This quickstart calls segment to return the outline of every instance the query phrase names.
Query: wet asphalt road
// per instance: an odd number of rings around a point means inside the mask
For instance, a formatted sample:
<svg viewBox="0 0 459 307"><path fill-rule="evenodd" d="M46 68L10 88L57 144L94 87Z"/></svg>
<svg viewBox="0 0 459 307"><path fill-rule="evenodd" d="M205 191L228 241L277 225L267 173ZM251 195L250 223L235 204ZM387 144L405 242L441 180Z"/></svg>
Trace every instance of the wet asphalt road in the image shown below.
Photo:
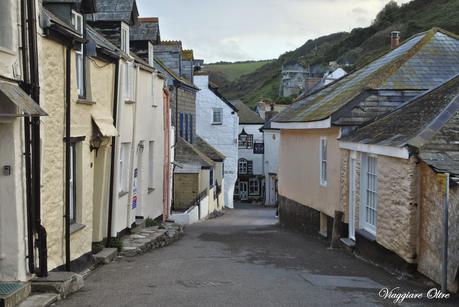
<svg viewBox="0 0 459 307"><path fill-rule="evenodd" d="M382 269L357 258L343 250L330 250L322 239L291 232L275 225L274 210L253 206L248 206L233 210L227 210L224 216L187 227L182 239L170 246L133 258L122 258L93 272L85 281L85 288L56 305L63 306L263 306L334 306L340 305L359 306L391 305L393 300L379 298L378 293L382 287L392 288L400 287L397 293L407 291L425 294L430 287L419 282L391 275ZM436 306L440 304L453 305L459 301L420 300L404 300L403 305L431 305Z"/></svg>

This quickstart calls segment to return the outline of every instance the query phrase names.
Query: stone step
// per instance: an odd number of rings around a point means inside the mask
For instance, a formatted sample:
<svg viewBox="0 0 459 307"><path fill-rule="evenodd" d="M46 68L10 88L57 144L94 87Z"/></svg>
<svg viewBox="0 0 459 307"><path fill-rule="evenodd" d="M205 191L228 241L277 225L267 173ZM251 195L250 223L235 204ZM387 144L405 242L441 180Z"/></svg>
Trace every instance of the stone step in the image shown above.
<svg viewBox="0 0 459 307"><path fill-rule="evenodd" d="M26 282L27 283L21 282L0 282L0 307L11 307L15 306L24 300L30 295L31 291L31 287L30 283Z"/></svg>
<svg viewBox="0 0 459 307"><path fill-rule="evenodd" d="M136 231L132 234L122 238L123 247L120 253L121 256L131 257L139 255L156 248L163 247L179 239L180 235L183 231L183 228L177 224L167 223L161 227L156 226L143 228L143 229Z"/></svg>
<svg viewBox="0 0 459 307"><path fill-rule="evenodd" d="M25 300L18 305L16 306L19 307L46 307L51 305L57 301L59 297L59 295L54 293L41 293L39 294L34 294L30 296Z"/></svg>
<svg viewBox="0 0 459 307"><path fill-rule="evenodd" d="M118 254L118 252L117 248L104 248L103 250L93 256L97 264L107 264L111 262L115 259Z"/></svg>
<svg viewBox="0 0 459 307"><path fill-rule="evenodd" d="M84 282L83 277L79 274L71 272L50 272L48 277L35 278L31 281L32 291L38 293L53 293L58 294L60 299L62 299L66 297L70 294L79 290L84 286Z"/></svg>

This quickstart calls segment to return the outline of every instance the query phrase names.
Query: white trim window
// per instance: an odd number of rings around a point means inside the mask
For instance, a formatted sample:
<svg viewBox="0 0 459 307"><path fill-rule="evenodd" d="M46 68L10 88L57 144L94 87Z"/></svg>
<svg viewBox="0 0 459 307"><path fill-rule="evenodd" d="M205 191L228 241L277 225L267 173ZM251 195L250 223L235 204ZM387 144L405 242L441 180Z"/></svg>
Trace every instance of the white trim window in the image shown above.
<svg viewBox="0 0 459 307"><path fill-rule="evenodd" d="M260 183L258 179L256 178L249 178L249 195L256 196L260 195Z"/></svg>
<svg viewBox="0 0 459 307"><path fill-rule="evenodd" d="M69 215L71 224L72 224L76 223L77 219L76 220L77 206L77 187L76 172L77 168L76 163L76 143L71 143L70 146L70 176L69 189L70 199L69 210L70 208Z"/></svg>
<svg viewBox="0 0 459 307"><path fill-rule="evenodd" d="M154 48L152 43L150 42L148 42L148 59L149 65L153 67L154 65Z"/></svg>
<svg viewBox="0 0 459 307"><path fill-rule="evenodd" d="M362 228L373 234L376 234L377 211L378 195L378 184L377 163L377 159L375 156L371 155L362 154L362 172L361 176L362 186L361 185L362 193L362 202L360 219Z"/></svg>
<svg viewBox="0 0 459 307"><path fill-rule="evenodd" d="M247 174L248 168L248 161L245 159L239 159L238 164L238 170L239 174Z"/></svg>
<svg viewBox="0 0 459 307"><path fill-rule="evenodd" d="M223 121L223 109L221 108L213 108L213 120L212 124L217 125L221 125Z"/></svg>
<svg viewBox="0 0 459 307"><path fill-rule="evenodd" d="M79 44L75 52L76 72L77 87L78 97L85 97L85 80L84 57L84 48L83 44ZM71 22L73 27L79 34L83 35L83 16L80 14L72 10L72 15Z"/></svg>
<svg viewBox="0 0 459 307"><path fill-rule="evenodd" d="M124 92L125 100L128 101L134 101L134 70L133 63L127 61L124 65Z"/></svg>
<svg viewBox="0 0 459 307"><path fill-rule="evenodd" d="M127 142L126 143L122 143L120 149L119 165L118 178L118 191L121 195L128 192L128 185L129 169L130 153L131 143Z"/></svg>
<svg viewBox="0 0 459 307"><path fill-rule="evenodd" d="M0 3L0 34L1 32L0 39L0 49L4 49L9 51L13 51L13 24L12 19L14 11L11 6L11 0L2 0Z"/></svg>
<svg viewBox="0 0 459 307"><path fill-rule="evenodd" d="M154 162L155 156L154 151L155 147L155 143L154 141L150 141L149 144L149 151L148 155L149 163L149 184L148 184L150 189L154 189L155 188L154 183L155 185L154 178L154 173L155 167Z"/></svg>
<svg viewBox="0 0 459 307"><path fill-rule="evenodd" d="M129 54L129 48L130 50L129 41L129 25L128 25L125 23L121 23L121 50L125 52L127 54Z"/></svg>
<svg viewBox="0 0 459 307"><path fill-rule="evenodd" d="M327 138L325 137L321 137L320 140L320 185L323 186L327 186L327 161L328 163L327 156Z"/></svg>

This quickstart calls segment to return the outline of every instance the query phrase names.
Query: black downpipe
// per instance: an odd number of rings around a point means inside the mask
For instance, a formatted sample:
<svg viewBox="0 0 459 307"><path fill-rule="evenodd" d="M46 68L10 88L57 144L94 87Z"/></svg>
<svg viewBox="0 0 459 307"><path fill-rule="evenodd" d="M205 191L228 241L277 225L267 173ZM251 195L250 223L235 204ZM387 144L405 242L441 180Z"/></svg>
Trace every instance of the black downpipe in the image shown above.
<svg viewBox="0 0 459 307"><path fill-rule="evenodd" d="M41 168L40 145L40 117L32 117L32 151L32 165L31 169L32 177L32 196L35 212L35 230L38 234L39 270L36 274L40 277L45 277L48 275L47 264L47 253L46 230L41 224ZM38 57L37 36L36 11L35 0L27 0L28 26L28 39L30 70L31 98L38 104L40 104L40 87L39 80Z"/></svg>
<svg viewBox="0 0 459 307"><path fill-rule="evenodd" d="M111 246L112 219L113 211L113 204L114 182L114 173L115 159L116 137L112 137L111 159L110 174L109 200L108 207L108 212L107 235L107 240L106 245L107 247ZM113 125L117 128L117 107L118 103L119 79L120 64L119 59L116 61L115 74L114 94L113 107Z"/></svg>
<svg viewBox="0 0 459 307"><path fill-rule="evenodd" d="M31 151L30 128L30 117L24 117L24 132L25 146L24 151L26 178L25 177L26 184L26 197L27 219L27 245L28 253L27 251L28 269L30 274L35 273L34 244L34 210L32 200L31 162ZM22 87L25 92L30 95L30 87L28 54L27 41L27 15L26 0L21 0L21 26L22 52L23 82Z"/></svg>
<svg viewBox="0 0 459 307"><path fill-rule="evenodd" d="M65 140L66 144L65 149L65 182L65 228L65 267L66 271L70 271L70 211L70 175L71 141L70 137L71 135L71 54L72 46L73 45L69 44L66 49L66 73L65 104L66 109L65 112Z"/></svg>

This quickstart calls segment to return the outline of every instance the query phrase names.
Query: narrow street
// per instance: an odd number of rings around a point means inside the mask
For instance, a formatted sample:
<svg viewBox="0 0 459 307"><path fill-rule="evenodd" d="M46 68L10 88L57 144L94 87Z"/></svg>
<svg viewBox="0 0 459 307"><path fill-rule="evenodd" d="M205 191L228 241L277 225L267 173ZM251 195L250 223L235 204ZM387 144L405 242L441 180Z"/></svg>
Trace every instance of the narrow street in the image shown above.
<svg viewBox="0 0 459 307"><path fill-rule="evenodd" d="M274 210L251 206L243 207L238 209L227 211L224 216L186 227L184 237L173 245L133 258L125 258L98 269L87 278L84 288L57 305L62 306L329 306L338 304L355 305L390 305L393 300L383 300L378 297L378 293L383 286L391 289L397 287L413 292L426 292L428 288L421 287L412 281L400 280L381 269L356 258L341 250L330 250L322 240L290 232L275 225ZM355 276L369 279L340 279L332 276ZM417 300L405 303L422 304ZM434 301L437 306L442 301Z"/></svg>

